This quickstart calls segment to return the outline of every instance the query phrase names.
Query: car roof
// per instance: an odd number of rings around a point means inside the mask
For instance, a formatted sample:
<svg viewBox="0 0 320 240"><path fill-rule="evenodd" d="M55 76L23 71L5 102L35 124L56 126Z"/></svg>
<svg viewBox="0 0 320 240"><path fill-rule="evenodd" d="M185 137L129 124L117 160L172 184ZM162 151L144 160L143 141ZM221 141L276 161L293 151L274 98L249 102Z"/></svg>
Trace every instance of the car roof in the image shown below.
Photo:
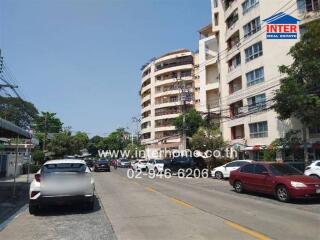
<svg viewBox="0 0 320 240"><path fill-rule="evenodd" d="M55 160L50 160L44 163L44 165L51 164L69 163L75 163L82 164L86 164L84 160L76 159L57 159Z"/></svg>

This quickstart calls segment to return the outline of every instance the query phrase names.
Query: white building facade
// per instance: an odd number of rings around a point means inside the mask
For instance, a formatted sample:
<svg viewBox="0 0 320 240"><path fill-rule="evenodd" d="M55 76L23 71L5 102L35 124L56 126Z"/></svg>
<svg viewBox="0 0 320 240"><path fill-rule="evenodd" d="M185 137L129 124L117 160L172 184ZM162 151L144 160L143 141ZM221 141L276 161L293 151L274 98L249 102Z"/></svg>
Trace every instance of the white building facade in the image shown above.
<svg viewBox="0 0 320 240"><path fill-rule="evenodd" d="M189 92L190 98L186 103L185 107L185 111L195 106L200 103L199 94L199 87L197 81L193 76L195 62L199 58L194 53L186 49L180 49L166 54L160 57L153 59L147 64L142 67L141 88L140 92L141 100L141 142L149 152L153 152L148 158L156 158L157 154L153 153L165 150L182 149L182 143L181 134L175 128L172 123L173 119L177 118L183 111L183 102L181 98L181 89L185 89Z"/></svg>
<svg viewBox="0 0 320 240"><path fill-rule="evenodd" d="M199 77L200 89L200 111L219 114L221 121L221 130L223 137L231 146L235 146L248 156L241 156L257 160L261 159L261 150L277 138L284 137L286 132L292 129L301 129L299 122L294 120L280 121L277 117L276 112L270 109L275 90L279 88L281 76L279 72L279 65L288 65L293 61L288 54L290 49L299 39L299 30L297 39L266 39L266 24L263 20L282 12L300 20L300 26L319 17L319 0L313 0L294 1L280 0L276 1L264 0L212 0L212 24L200 30L199 51L199 66L195 74ZM309 144L317 144L320 139L319 130L313 129L308 134ZM310 153L315 159L320 153L313 149Z"/></svg>

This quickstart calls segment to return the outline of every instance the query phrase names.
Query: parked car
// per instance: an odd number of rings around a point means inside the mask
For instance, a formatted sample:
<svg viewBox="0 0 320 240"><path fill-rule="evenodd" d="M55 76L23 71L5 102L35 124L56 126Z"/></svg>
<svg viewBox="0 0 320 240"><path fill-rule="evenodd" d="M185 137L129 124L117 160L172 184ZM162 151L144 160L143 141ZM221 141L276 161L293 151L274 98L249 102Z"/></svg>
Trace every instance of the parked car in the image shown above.
<svg viewBox="0 0 320 240"><path fill-rule="evenodd" d="M236 192L240 193L244 191L260 192L263 193L273 195L281 202L288 202L290 199L316 197L320 197L320 179L315 178L303 175L302 172L291 166L283 163L261 163L253 162L243 166L239 169L231 172L229 182L234 188Z"/></svg>
<svg viewBox="0 0 320 240"><path fill-rule="evenodd" d="M62 159L64 160L55 160L47 161L35 175L34 180L30 183L29 198L29 210L30 214L36 214L43 204L56 203L64 203L72 201L79 201L84 204L86 209L91 210L94 208L94 198L95 184L90 169L83 160Z"/></svg>
<svg viewBox="0 0 320 240"><path fill-rule="evenodd" d="M123 168L129 168L130 166L130 161L126 159L121 159L117 162L119 162L118 167Z"/></svg>
<svg viewBox="0 0 320 240"><path fill-rule="evenodd" d="M146 171L154 171L155 173L162 172L163 172L164 168L164 162L166 161L162 160L149 160L146 166Z"/></svg>
<svg viewBox="0 0 320 240"><path fill-rule="evenodd" d="M137 162L133 164L132 169L136 171L141 170L141 171L145 171L146 169L147 161L145 160L138 160Z"/></svg>
<svg viewBox="0 0 320 240"><path fill-rule="evenodd" d="M201 171L206 168L206 164L203 158L201 157L196 157L183 156L179 156L164 161L164 170L166 169L170 169L171 173L176 173L180 170L179 169L187 170L185 169L191 169L193 170L198 169Z"/></svg>
<svg viewBox="0 0 320 240"><path fill-rule="evenodd" d="M211 176L213 176L217 179L220 179L229 178L230 174L230 172L236 170L242 166L248 163L252 162L252 160L236 160L231 162L230 162L218 167L214 168L211 172Z"/></svg>
<svg viewBox="0 0 320 240"><path fill-rule="evenodd" d="M304 174L308 176L319 178L320 178L320 160L317 160L315 161L308 166L306 168Z"/></svg>
<svg viewBox="0 0 320 240"><path fill-rule="evenodd" d="M94 171L96 172L101 171L105 171L110 172L110 161L106 159L99 159L101 160L97 160L94 165Z"/></svg>
<svg viewBox="0 0 320 240"><path fill-rule="evenodd" d="M87 165L89 168L93 168L94 166L94 160L88 159L85 160L85 161Z"/></svg>

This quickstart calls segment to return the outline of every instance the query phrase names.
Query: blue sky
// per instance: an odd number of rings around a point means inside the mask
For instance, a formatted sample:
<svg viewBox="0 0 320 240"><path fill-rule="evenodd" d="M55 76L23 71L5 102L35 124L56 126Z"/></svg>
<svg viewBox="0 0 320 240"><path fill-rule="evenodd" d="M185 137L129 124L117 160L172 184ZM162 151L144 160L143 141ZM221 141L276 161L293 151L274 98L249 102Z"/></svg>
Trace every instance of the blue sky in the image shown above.
<svg viewBox="0 0 320 240"><path fill-rule="evenodd" d="M197 49L198 33L196 31L210 22L210 0L27 0L0 0L0 45L6 62L13 73L23 97L35 104L40 111L56 112L66 126L71 126L74 131L82 130L87 132L91 135L98 134L103 135L119 127L132 127L131 117L140 115L140 104L138 92L140 85L140 67L151 58L175 49L182 48Z"/></svg>

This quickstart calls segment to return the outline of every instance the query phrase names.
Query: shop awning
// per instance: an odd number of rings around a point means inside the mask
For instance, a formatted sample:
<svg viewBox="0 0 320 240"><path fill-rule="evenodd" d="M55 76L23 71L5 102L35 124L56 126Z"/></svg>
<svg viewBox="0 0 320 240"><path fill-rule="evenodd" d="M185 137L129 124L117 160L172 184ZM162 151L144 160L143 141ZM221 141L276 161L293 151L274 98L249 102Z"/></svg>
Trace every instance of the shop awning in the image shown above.
<svg viewBox="0 0 320 240"><path fill-rule="evenodd" d="M15 138L17 137L22 138L29 139L32 137L30 133L27 131L8 121L1 118L0 119L0 138Z"/></svg>

